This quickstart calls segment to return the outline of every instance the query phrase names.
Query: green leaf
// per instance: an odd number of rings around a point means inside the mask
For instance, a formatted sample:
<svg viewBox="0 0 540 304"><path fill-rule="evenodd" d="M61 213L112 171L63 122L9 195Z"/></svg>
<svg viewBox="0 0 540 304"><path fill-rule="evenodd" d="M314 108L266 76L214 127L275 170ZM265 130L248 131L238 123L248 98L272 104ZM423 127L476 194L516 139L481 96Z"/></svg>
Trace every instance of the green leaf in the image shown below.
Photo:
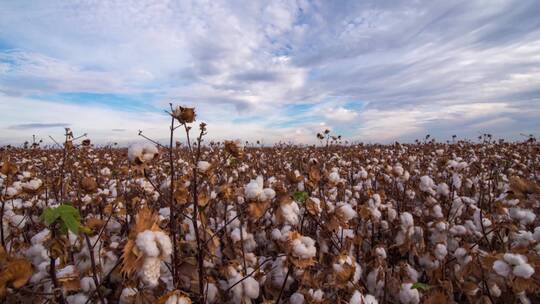
<svg viewBox="0 0 540 304"><path fill-rule="evenodd" d="M298 191L293 194L293 199L298 202L303 203L309 198L309 196L307 192L303 191Z"/></svg>
<svg viewBox="0 0 540 304"><path fill-rule="evenodd" d="M424 283L418 282L414 283L411 287L411 289L417 289L425 291L426 290L428 290L432 287L429 285Z"/></svg>
<svg viewBox="0 0 540 304"><path fill-rule="evenodd" d="M45 224L50 225L56 221L56 219L61 215L57 212L56 208L52 209L54 208L47 207L43 212L41 216L42 221L46 222L45 223Z"/></svg>
<svg viewBox="0 0 540 304"><path fill-rule="evenodd" d="M57 208L57 209L60 215L60 217L67 228L75 234L78 234L79 230L79 228L81 225L80 220L80 216L78 210L72 206L68 204L64 204L58 207Z"/></svg>

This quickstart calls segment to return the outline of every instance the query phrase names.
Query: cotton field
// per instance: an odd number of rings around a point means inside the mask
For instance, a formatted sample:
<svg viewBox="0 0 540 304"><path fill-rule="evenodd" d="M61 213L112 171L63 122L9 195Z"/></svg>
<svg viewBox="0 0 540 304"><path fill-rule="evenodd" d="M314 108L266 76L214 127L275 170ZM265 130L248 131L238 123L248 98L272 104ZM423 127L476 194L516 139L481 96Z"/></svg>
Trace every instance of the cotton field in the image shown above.
<svg viewBox="0 0 540 304"><path fill-rule="evenodd" d="M142 142L126 148L93 146L89 140L80 141L67 129L63 143L48 147L30 146L26 148L3 147L0 180L1 194L0 301L4 303L167 303L334 303L404 303L540 303L540 146L534 140L510 143L488 139L481 141L424 142L384 145L342 144L340 140L324 140L328 134L317 134L321 144L310 146L276 145L271 147L237 141L211 142L204 140L209 131L204 123L196 124L194 108L170 108L170 143L157 143L140 132Z"/></svg>

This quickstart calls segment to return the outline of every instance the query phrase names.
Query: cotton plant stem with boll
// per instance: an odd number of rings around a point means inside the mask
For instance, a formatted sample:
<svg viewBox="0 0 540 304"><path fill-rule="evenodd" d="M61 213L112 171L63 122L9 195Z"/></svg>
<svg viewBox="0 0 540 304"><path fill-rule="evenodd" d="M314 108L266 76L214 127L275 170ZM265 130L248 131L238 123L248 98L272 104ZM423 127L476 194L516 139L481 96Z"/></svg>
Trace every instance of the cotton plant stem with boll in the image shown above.
<svg viewBox="0 0 540 304"><path fill-rule="evenodd" d="M169 153L170 175L170 198L169 202L170 216L170 220L169 222L172 240L173 246L172 266L172 270L173 286L176 286L177 282L177 259L178 255L177 242L176 210L174 195L175 174L175 170L173 148L174 125L175 119L173 116L171 119L170 132Z"/></svg>

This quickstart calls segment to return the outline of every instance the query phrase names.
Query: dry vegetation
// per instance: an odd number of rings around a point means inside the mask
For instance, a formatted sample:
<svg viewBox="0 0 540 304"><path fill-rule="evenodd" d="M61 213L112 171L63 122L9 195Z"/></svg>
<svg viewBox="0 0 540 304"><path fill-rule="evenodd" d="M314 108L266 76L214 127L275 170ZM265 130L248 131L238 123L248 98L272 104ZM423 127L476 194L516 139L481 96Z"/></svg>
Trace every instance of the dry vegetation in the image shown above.
<svg viewBox="0 0 540 304"><path fill-rule="evenodd" d="M540 190L539 183L540 147L533 139L522 143L493 142L488 138L479 143L456 141L452 143L420 142L412 144L376 145L343 145L326 141L328 134L317 134L322 145L309 147L278 145L272 147L242 146L237 142L205 143L206 125L191 130L196 115L191 108L171 108L171 140L165 147L150 141L125 149L106 147L97 148L66 131L64 144L45 149L36 144L27 148L2 148L1 196L0 298L5 303L353 303L538 303L540 286Z"/></svg>

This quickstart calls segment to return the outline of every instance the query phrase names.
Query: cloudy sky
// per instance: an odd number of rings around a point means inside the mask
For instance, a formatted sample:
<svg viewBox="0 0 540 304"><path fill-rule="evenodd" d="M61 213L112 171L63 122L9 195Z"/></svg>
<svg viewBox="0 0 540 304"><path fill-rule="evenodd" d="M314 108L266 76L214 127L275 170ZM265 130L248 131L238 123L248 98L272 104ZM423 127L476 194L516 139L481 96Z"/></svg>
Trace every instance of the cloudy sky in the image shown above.
<svg viewBox="0 0 540 304"><path fill-rule="evenodd" d="M436 1L326 1L322 0L274 1L87 1L21 1L0 1L0 143L20 143L35 134L45 139L50 135L60 138L63 126L69 126L78 134L85 132L98 143L137 141L137 129L156 139L166 139L169 120L164 111L169 103L196 106L199 121L207 121L211 137L251 140L313 142L316 132L329 128L348 139L368 142L411 141L428 133L444 141L453 134L470 138L485 132L509 139L519 139L521 133L540 135L540 2L536 0Z"/></svg>

